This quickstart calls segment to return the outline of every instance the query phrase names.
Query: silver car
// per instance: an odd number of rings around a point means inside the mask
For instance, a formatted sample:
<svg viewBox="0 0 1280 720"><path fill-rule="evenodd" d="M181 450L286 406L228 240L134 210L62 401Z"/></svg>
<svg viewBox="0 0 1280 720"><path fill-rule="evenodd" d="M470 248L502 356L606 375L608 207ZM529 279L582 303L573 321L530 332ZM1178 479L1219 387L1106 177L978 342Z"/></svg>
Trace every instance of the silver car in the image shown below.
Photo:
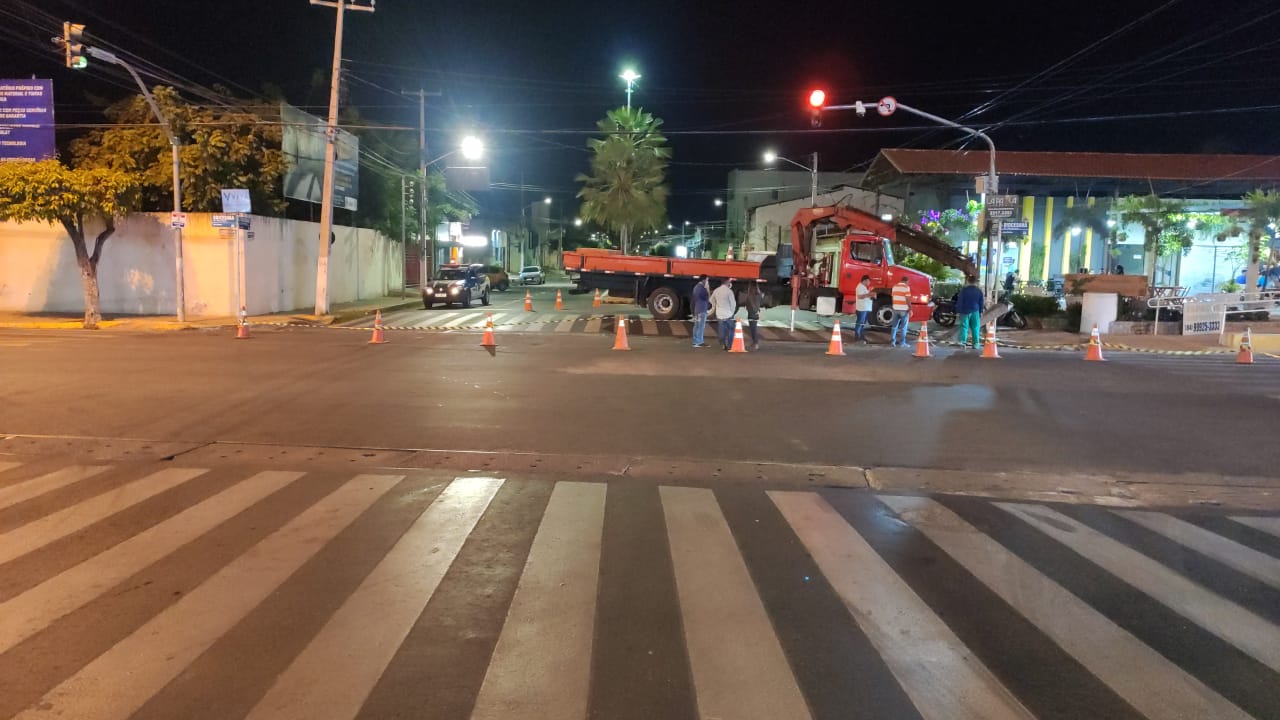
<svg viewBox="0 0 1280 720"><path fill-rule="evenodd" d="M524 266L520 271L518 278L520 283L524 285L535 284L541 285L546 281L544 272L540 266Z"/></svg>

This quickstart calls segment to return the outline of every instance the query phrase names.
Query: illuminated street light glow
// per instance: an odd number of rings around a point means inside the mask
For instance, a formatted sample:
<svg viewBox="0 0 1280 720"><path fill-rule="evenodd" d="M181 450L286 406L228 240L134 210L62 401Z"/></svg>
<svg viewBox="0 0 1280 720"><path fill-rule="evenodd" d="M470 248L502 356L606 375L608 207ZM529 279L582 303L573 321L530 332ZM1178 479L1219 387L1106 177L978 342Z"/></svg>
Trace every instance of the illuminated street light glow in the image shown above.
<svg viewBox="0 0 1280 720"><path fill-rule="evenodd" d="M891 222L893 219L893 215L889 213L885 213L880 216L881 220L885 222Z"/></svg>
<svg viewBox="0 0 1280 720"><path fill-rule="evenodd" d="M482 158L484 153L484 147L482 142L478 137L472 136L467 136L462 140L460 148L465 159L472 160L478 160Z"/></svg>
<svg viewBox="0 0 1280 720"><path fill-rule="evenodd" d="M577 227L581 227L583 223L582 219L580 218L575 218L573 222L574 226Z"/></svg>
<svg viewBox="0 0 1280 720"><path fill-rule="evenodd" d="M809 96L809 104L815 108L822 108L825 104L826 97L825 96L825 92L821 89L814 89Z"/></svg>
<svg viewBox="0 0 1280 720"><path fill-rule="evenodd" d="M764 163L769 164L773 163L777 160L777 156L775 152L771 151L766 151L763 156Z"/></svg>
<svg viewBox="0 0 1280 720"><path fill-rule="evenodd" d="M1077 225L1071 228L1071 233L1074 237L1080 235L1082 231L1081 227Z"/></svg>
<svg viewBox="0 0 1280 720"><path fill-rule="evenodd" d="M718 198L715 198L713 202L716 207L720 207L724 204L722 199Z"/></svg>
<svg viewBox="0 0 1280 720"><path fill-rule="evenodd" d="M549 195L543 199L544 204L550 204L552 203L552 199Z"/></svg>

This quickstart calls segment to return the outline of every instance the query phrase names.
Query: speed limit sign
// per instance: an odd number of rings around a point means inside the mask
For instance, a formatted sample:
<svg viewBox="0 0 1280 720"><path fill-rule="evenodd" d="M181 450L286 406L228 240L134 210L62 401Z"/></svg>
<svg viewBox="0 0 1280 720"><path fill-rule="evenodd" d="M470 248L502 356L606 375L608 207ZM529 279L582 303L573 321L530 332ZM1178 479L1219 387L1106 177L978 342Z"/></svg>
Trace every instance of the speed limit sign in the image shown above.
<svg viewBox="0 0 1280 720"><path fill-rule="evenodd" d="M877 112L882 116L887 117L894 113L897 107L896 99L892 96L886 96L880 100L877 106Z"/></svg>

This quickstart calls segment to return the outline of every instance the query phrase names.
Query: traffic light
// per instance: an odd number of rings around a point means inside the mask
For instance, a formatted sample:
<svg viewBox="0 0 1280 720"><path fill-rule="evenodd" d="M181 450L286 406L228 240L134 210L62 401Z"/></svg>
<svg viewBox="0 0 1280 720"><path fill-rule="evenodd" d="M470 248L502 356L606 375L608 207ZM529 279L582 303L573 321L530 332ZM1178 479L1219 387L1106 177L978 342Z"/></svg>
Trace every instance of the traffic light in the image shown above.
<svg viewBox="0 0 1280 720"><path fill-rule="evenodd" d="M815 89L810 92L808 100L810 108L811 125L816 128L821 126L822 120L822 111L826 100L825 91L821 89Z"/></svg>
<svg viewBox="0 0 1280 720"><path fill-rule="evenodd" d="M82 37L85 25L64 22L63 31L63 44L65 55L66 68L81 69L88 65L87 59L83 54L83 42Z"/></svg>

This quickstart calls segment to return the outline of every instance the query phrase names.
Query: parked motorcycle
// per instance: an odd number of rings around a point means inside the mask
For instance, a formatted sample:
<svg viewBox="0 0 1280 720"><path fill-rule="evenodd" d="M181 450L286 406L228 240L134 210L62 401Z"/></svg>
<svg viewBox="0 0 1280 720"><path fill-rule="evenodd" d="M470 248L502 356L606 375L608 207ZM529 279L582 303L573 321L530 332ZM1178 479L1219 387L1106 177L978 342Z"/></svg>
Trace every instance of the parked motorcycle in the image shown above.
<svg viewBox="0 0 1280 720"><path fill-rule="evenodd" d="M957 321L956 304L956 300L954 296L949 299L944 299L936 296L932 299L935 307L932 317L933 321L938 325L944 327L949 327L954 326Z"/></svg>
<svg viewBox="0 0 1280 720"><path fill-rule="evenodd" d="M1007 303L1009 309L997 319L997 325L1003 327L1007 327L1015 329L1025 329L1027 326L1027 320L1014 306L1011 300L1006 295L1001 301Z"/></svg>

